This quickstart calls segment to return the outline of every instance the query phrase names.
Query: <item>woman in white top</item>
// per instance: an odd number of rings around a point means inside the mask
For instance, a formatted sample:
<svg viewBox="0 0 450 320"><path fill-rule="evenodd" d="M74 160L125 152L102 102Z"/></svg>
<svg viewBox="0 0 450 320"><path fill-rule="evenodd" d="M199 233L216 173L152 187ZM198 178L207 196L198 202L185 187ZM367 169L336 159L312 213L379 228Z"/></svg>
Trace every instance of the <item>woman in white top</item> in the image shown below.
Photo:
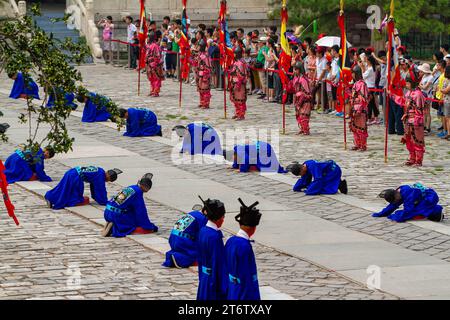
<svg viewBox="0 0 450 320"><path fill-rule="evenodd" d="M430 65L427 62L418 67L419 75L421 79L419 86L420 89L426 98L431 97L431 92L433 88L433 77ZM425 131L429 133L431 132L431 115L430 110L431 102L426 100L424 111L424 121Z"/></svg>
<svg viewBox="0 0 450 320"><path fill-rule="evenodd" d="M366 63L362 62L358 62L359 65L363 73L363 78L367 85L368 89L376 89L376 74L375 70L376 66L376 59L372 56L366 56ZM368 113L369 125L381 123L378 121L379 112L377 100L374 93L369 91L369 100Z"/></svg>
<svg viewBox="0 0 450 320"><path fill-rule="evenodd" d="M102 35L103 41L103 50L104 58L106 63L112 62L113 52L115 49L114 45L115 43L111 41L113 38L114 27L113 20L111 16L109 16L105 19L101 19L98 23L98 27L102 27L103 29Z"/></svg>

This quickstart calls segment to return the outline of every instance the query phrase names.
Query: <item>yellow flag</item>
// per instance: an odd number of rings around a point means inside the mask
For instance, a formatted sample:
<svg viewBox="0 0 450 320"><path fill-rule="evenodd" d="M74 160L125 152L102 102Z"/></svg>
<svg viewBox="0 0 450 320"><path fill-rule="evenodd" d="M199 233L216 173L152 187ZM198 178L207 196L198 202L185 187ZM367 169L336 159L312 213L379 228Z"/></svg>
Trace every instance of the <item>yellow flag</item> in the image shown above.
<svg viewBox="0 0 450 320"><path fill-rule="evenodd" d="M291 55L290 47L285 35L286 31L288 18L288 14L286 4L286 0L282 0L281 19L281 46L283 50L287 55Z"/></svg>

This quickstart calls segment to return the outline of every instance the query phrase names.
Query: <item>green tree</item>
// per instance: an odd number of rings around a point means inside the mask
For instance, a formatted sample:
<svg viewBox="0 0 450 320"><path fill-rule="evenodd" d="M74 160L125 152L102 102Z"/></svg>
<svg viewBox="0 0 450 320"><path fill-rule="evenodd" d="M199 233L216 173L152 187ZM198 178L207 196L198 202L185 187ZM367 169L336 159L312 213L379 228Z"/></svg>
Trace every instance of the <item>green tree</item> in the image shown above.
<svg viewBox="0 0 450 320"><path fill-rule="evenodd" d="M65 105L65 92L79 93L88 91L82 86L82 80L81 73L74 67L86 59L90 51L84 40L75 43L69 37L62 41L54 38L52 34L48 35L36 25L33 18L41 15L39 5L32 5L26 17L18 18L3 18L0 22L0 72L11 74L22 72L26 81L31 77L44 89L45 95L41 101L29 97L26 101L26 111L19 115L19 121L28 124L28 139L23 143L23 147L38 151L38 147L50 145L58 153L65 153L72 149L74 138L69 136L65 121L73 110ZM118 118L118 106L109 99L106 106L114 118ZM56 97L54 108L45 108L47 98L51 92ZM118 120L118 128L122 127L122 121ZM6 140L6 135L2 134L0 139ZM62 20L66 21L70 17L66 15ZM52 19L56 21L62 19Z"/></svg>
<svg viewBox="0 0 450 320"><path fill-rule="evenodd" d="M449 22L450 14L449 0L416 0L412 1L400 0L395 0L395 13L396 25L401 33L406 33L413 30L422 32L438 34L441 33L450 33L450 26ZM300 24L306 26L310 24L314 19L318 19L319 30L325 32L337 32L336 18L340 8L339 4L340 0L288 0L289 20L289 25ZM390 0L345 0L345 12L357 11L365 14L367 7L371 5L378 5L383 9L385 13L389 13ZM272 2L277 7L279 7L280 0Z"/></svg>

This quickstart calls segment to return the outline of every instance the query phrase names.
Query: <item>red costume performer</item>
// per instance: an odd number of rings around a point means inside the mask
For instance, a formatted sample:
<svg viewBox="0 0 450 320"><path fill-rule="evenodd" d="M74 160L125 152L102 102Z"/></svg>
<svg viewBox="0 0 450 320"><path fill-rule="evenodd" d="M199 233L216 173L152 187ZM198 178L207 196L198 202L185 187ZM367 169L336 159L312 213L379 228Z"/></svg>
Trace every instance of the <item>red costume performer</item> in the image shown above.
<svg viewBox="0 0 450 320"><path fill-rule="evenodd" d="M232 119L240 120L244 120L245 118L247 95L247 89L246 87L248 74L247 67L246 63L242 59L242 49L239 47L234 50L235 58L235 62L231 66L229 71L230 79L230 98L231 102L235 105L235 114Z"/></svg>
<svg viewBox="0 0 450 320"><path fill-rule="evenodd" d="M309 135L310 133L309 123L312 106L312 93L310 83L306 77L304 73L304 69L302 63L298 62L294 65L295 70L295 74L292 83L292 87L294 91L294 98L293 100L296 112L296 117L298 125L300 129L299 134Z"/></svg>
<svg viewBox="0 0 450 320"><path fill-rule="evenodd" d="M411 89L407 92L405 96L404 111L405 113L402 119L404 121L405 133L404 137L402 138L402 142L405 143L410 155L410 159L404 164L410 166L422 166L423 159L425 151L424 130L424 115L425 97L419 88L415 87L416 84L409 78L406 79L407 85L411 83Z"/></svg>
<svg viewBox="0 0 450 320"><path fill-rule="evenodd" d="M359 67L355 67L353 71L355 83L353 86L351 97L351 112L350 129L353 133L354 139L354 146L351 150L356 150L367 151L368 126L367 125L368 115L369 93L367 85L362 79L361 69Z"/></svg>
<svg viewBox="0 0 450 320"><path fill-rule="evenodd" d="M3 196L3 200L5 204L7 211L9 215L14 221L16 225L19 225L19 222L14 213L15 208L14 207L9 198L7 187L8 185L6 177L4 173L6 169L2 161L0 159L0 186L1 192Z"/></svg>
<svg viewBox="0 0 450 320"><path fill-rule="evenodd" d="M149 42L146 46L146 58L147 76L150 82L151 90L149 96L158 97L163 79L164 79L163 67L162 54L161 49L157 42L157 38L154 32L149 32Z"/></svg>
<svg viewBox="0 0 450 320"><path fill-rule="evenodd" d="M200 53L198 54L197 61L196 74L197 90L200 95L200 101L199 108L209 108L211 96L211 89L210 82L212 66L208 55L206 52L206 43L202 40L200 40L199 49L200 47Z"/></svg>

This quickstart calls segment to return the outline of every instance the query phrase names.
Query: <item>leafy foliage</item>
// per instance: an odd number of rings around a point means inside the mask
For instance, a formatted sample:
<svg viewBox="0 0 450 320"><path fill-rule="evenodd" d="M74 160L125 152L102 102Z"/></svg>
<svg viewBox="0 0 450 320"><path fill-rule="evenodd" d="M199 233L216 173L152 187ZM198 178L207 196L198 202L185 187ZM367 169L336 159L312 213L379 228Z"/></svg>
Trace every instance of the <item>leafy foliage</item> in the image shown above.
<svg viewBox="0 0 450 320"><path fill-rule="evenodd" d="M0 20L0 72L5 71L9 74L14 74L20 71L23 75L26 83L32 76L45 92L43 100L39 101L29 97L26 101L26 112L19 115L19 121L29 124L28 140L23 144L26 149L36 150L45 144L50 146L58 153L65 153L72 149L74 138L70 137L65 122L72 110L65 102L65 93L78 92L82 89L86 90L81 84L82 79L81 74L74 66L84 61L91 53L84 39L76 43L68 37L62 41L54 38L52 34L48 35L36 25L33 18L41 15L39 5L34 4L29 11L28 15L20 18ZM118 113L118 107L110 100L107 107L109 112L115 117ZM51 108L46 108L46 101L50 94L54 95L56 104ZM48 131L44 134L37 134L43 130ZM67 21L67 14L62 20ZM3 134L0 138L7 139Z"/></svg>

